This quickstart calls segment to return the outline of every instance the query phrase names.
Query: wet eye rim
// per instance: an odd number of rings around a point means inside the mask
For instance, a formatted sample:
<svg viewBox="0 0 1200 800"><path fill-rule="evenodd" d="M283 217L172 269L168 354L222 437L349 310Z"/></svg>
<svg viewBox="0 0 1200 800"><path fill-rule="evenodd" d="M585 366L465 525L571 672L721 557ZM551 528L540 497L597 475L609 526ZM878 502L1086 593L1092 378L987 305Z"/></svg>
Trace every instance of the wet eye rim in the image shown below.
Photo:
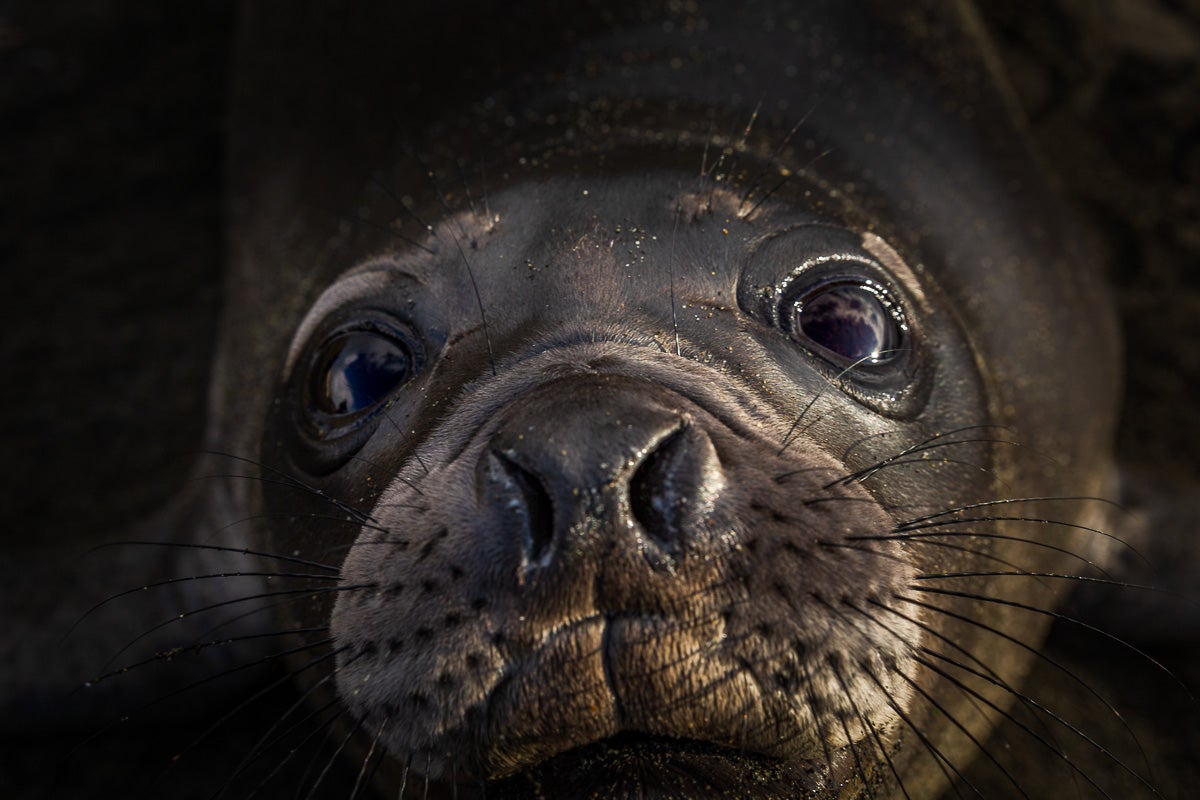
<svg viewBox="0 0 1200 800"><path fill-rule="evenodd" d="M753 249L741 271L737 291L739 307L756 324L767 357L783 372L802 384L812 380L812 372L824 378L834 389L873 413L892 420L912 420L921 414L934 386L946 346L932 332L944 330L947 322L925 299L930 288L920 274L878 237L838 226L817 223L794 226L768 238ZM794 305L838 285L855 286L860 298L867 295L868 304L854 313L874 308L876 315L866 314L876 330L895 330L894 357L856 365L836 353L852 352L841 345L847 340L820 334L814 342L795 328ZM843 318L842 306L833 301L817 319L819 325L833 325ZM865 321L849 317L846 330L852 332ZM849 339L859 343L872 341L854 334ZM820 344L835 342L834 353ZM952 336L947 341L952 348L958 340Z"/></svg>
<svg viewBox="0 0 1200 800"><path fill-rule="evenodd" d="M338 439L360 430L373 423L398 393L421 373L425 363L425 354L421 340L410 327L382 312L369 312L353 319L324 329L319 336L314 336L301 363L305 368L295 372L302 427L311 438L323 441ZM340 413L322 408L317 396L318 386L328 377L322 374L334 367L339 352L332 349L340 342L362 334L377 336L404 356L407 362L405 374L378 397L361 408Z"/></svg>
<svg viewBox="0 0 1200 800"><path fill-rule="evenodd" d="M826 364L838 374L854 382L869 384L903 381L905 375L909 375L914 358L914 338L909 315L903 297L882 274L883 269L871 261L851 254L823 255L807 260L793 271L774 291L769 315L776 328L803 349ZM877 357L854 359L837 352L809 336L800 326L800 317L804 307L834 290L855 290L877 302L889 330L890 340Z"/></svg>

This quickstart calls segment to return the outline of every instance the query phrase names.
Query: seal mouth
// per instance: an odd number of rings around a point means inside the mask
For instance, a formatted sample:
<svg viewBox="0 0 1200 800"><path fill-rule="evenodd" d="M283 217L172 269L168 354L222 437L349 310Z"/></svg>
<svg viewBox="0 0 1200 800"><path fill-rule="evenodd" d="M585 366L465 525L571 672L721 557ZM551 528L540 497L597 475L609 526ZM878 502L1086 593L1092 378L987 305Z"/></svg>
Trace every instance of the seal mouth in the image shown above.
<svg viewBox="0 0 1200 800"><path fill-rule="evenodd" d="M838 784L848 760L841 751L831 753L828 761L789 763L751 751L703 741L627 732L563 752L522 772L488 784L488 797L503 798L551 797L560 798L612 798L751 797L761 800L817 795L824 786Z"/></svg>

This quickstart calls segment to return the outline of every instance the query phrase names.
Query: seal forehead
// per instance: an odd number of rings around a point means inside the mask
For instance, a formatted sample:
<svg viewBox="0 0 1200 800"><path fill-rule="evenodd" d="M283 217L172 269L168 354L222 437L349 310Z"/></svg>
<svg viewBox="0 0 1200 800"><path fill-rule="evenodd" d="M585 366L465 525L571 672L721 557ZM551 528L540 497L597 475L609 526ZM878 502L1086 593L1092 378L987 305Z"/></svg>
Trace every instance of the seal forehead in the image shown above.
<svg viewBox="0 0 1200 800"><path fill-rule="evenodd" d="M676 281L681 296L728 297L748 252L760 241L786 225L817 219L802 208L772 209L750 224L737 217L738 193L719 187L703 199L694 189L694 174L664 170L604 177L562 176L494 193L491 203L499 222L477 251L466 251L458 266L464 268L468 261L479 284L485 308L491 305L499 316L525 311L542 319L580 314L621 313L648 306L657 314L669 309L670 293L664 291L664 279ZM515 292L528 298L527 305L509 302ZM509 282L513 273L526 280Z"/></svg>

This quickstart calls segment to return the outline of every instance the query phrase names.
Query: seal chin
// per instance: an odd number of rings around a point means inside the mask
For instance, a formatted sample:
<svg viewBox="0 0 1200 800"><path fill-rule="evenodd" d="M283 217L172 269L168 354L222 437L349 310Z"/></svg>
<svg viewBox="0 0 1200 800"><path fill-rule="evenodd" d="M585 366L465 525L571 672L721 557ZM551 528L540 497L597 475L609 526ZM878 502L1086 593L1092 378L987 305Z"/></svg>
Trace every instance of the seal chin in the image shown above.
<svg viewBox="0 0 1200 800"><path fill-rule="evenodd" d="M488 798L521 798L551 796L558 798L605 798L750 797L765 799L819 796L823 787L839 785L850 772L851 760L847 753L837 751L819 762L788 763L759 754L702 741L626 733L561 753L519 773L488 785Z"/></svg>

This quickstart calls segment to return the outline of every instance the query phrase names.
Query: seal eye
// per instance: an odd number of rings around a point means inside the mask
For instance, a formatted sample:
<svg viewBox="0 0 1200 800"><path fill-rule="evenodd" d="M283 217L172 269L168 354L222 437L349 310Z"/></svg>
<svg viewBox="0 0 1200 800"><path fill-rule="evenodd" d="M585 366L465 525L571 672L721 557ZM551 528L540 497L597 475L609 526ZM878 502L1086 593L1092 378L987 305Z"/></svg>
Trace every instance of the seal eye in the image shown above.
<svg viewBox="0 0 1200 800"><path fill-rule="evenodd" d="M398 338L372 330L353 330L335 335L324 344L317 356L310 389L312 402L319 411L330 416L346 416L358 414L375 406L410 379L414 371L415 359L411 348Z"/></svg>
<svg viewBox="0 0 1200 800"><path fill-rule="evenodd" d="M884 365L896 359L903 344L903 320L884 290L869 282L836 282L825 284L788 300L781 314L790 335L802 344L814 345L835 363L846 366L857 364Z"/></svg>

